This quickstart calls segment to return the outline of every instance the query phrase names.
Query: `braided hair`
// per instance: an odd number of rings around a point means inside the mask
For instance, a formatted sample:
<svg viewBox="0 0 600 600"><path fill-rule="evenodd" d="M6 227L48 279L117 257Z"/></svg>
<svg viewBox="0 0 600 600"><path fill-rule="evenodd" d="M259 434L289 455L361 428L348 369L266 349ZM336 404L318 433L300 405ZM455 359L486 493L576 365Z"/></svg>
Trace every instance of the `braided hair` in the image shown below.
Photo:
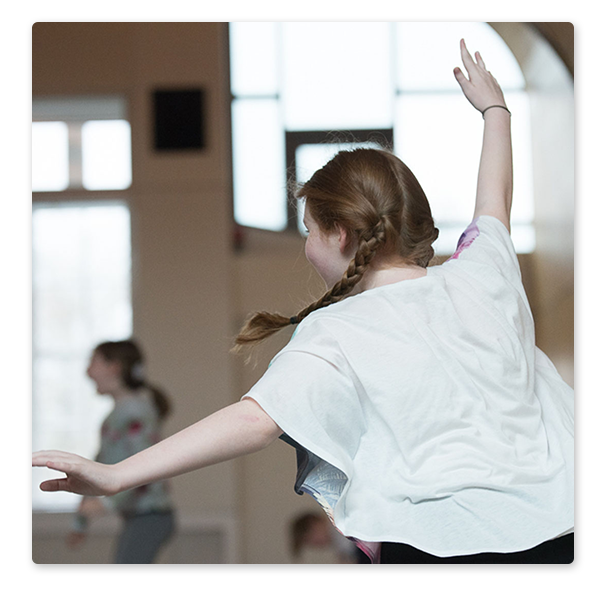
<svg viewBox="0 0 600 600"><path fill-rule="evenodd" d="M401 160L388 151L362 148L339 153L299 188L296 198L305 199L307 209L322 232L331 232L338 226L344 228L356 243L356 252L345 273L323 296L292 317L287 317L276 313L258 312L249 319L237 336L234 351L238 351L245 345L257 343L290 324L299 323L314 311L347 298L363 277L374 257L399 257L409 264L426 267L434 255L432 245L438 235L427 198L415 176Z"/></svg>

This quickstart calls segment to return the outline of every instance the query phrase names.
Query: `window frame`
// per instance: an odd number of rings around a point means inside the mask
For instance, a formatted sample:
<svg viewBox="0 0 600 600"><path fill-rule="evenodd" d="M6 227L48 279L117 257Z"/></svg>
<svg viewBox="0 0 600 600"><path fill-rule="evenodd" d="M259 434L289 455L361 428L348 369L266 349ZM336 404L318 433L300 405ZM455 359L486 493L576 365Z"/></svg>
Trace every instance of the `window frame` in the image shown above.
<svg viewBox="0 0 600 600"><path fill-rule="evenodd" d="M286 181L293 184L297 183L295 167L293 158L297 147L304 143L314 144L319 136L323 136L322 143L336 143L344 140L344 133L363 133L368 130L303 131L286 129L282 122L281 128L285 141L285 155ZM397 73L398 54L394 51L398 46L398 31L395 23L390 22L391 33L392 61L393 68L390 76L393 80L390 99L396 106L400 97L426 95L430 97L451 94L462 95L460 89L451 90L442 87L436 88L401 88ZM265 230L274 233L286 233L297 232L298 235L303 236L295 217L296 209L292 191L288 188L285 198L285 211L287 218L285 227L281 230L273 230L267 227L258 227L242 223L234 219L236 226ZM230 112L235 102L256 99L269 99L280 103L283 101L282 90L278 89L272 93L254 94L235 93L230 85ZM529 96L525 79L522 85L510 85L503 90L507 94L518 92ZM391 127L382 131L391 132L391 140L386 144L387 148L398 152L393 143L394 129L397 124L397 118L393 117ZM450 230L457 224L446 219L439 219L435 221L440 228ZM535 238L535 214L532 220L522 225L532 229L533 241ZM231 24L227 29L227 47L231 50ZM489 23L481 22L490 29L490 35L499 35ZM283 69L282 58L277 56L278 70ZM233 66L231 54L229 60L229 72L231 77ZM439 256L444 256L448 253L442 250L435 252ZM276 33L278 43L282 34L279 29ZM532 248L523 251L529 253L535 250L535 241ZM365 141L363 135L355 141ZM233 195L234 208L236 201L234 190ZM235 162L232 162L232 170L236 168ZM532 202L535 193L532 188ZM333 142L328 138L337 138Z"/></svg>
<svg viewBox="0 0 600 600"><path fill-rule="evenodd" d="M130 186L122 189L93 190L83 187L82 172L81 129L87 121L110 120L125 120L132 126L127 114L125 97L119 96L58 96L34 96L32 100L32 123L59 121L67 124L69 134L68 141L69 185L64 190L50 191L32 191L32 218L34 210L39 208L88 207L120 205L125 207L129 213L130 227L130 259L131 269L128 287L128 292L132 315L131 334L133 334L134 310L134 291L133 272L135 261L133 238L133 213L131 199L131 192L133 184L133 171ZM59 513L73 510L59 502L49 502L43 506L34 505L34 513ZM36 420L34 415L36 403L35 377L32 377L31 402L32 412L32 439L35 439ZM32 376L35 370L35 323L32 321ZM35 297L32 293L32 314L35 314ZM133 158L133 148L130 157Z"/></svg>

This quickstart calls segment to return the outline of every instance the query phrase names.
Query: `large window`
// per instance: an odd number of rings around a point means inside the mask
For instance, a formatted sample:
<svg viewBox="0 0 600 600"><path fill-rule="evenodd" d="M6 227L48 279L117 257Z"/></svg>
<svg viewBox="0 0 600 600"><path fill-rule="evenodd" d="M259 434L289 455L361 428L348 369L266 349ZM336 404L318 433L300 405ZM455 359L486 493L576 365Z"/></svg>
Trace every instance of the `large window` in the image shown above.
<svg viewBox="0 0 600 600"><path fill-rule="evenodd" d="M131 183L130 133L122 101L112 98L89 98L34 99L32 133L32 178L33 200L32 225L32 279L33 329L32 352L33 385L32 436L34 449L57 448L91 457L97 452L100 424L111 407L109 399L99 397L85 374L91 350L102 340L128 338L132 333L130 213L126 202L126 189ZM32 498L34 510L70 510L79 500L71 494L43 494L37 486L49 474L43 469L34 471Z"/></svg>
<svg viewBox="0 0 600 600"><path fill-rule="evenodd" d="M483 124L480 115L468 104L453 76L453 67L461 66L458 43L464 37L472 51L479 50L502 86L513 115L513 141L515 164L513 236L518 252L531 252L534 247L529 108L524 79L517 62L499 35L487 23L318 23L230 23L231 88L232 96L234 215L237 222L245 226L281 231L298 227L300 207L294 207L287 195L288 180L305 180L335 152L344 147L382 142L408 164L420 181L430 201L441 234L435 246L438 254L451 253L462 230L472 217Z"/></svg>

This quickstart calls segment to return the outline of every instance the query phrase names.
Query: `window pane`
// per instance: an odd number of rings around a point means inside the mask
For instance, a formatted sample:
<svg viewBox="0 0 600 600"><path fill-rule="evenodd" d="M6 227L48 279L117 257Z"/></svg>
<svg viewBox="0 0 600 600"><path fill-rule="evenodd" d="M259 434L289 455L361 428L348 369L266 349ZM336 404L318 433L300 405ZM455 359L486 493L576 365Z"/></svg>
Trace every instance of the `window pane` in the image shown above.
<svg viewBox="0 0 600 600"><path fill-rule="evenodd" d="M477 50L481 53L487 68L492 72L505 91L510 88L520 89L524 87L524 78L516 60L500 36L487 23L475 22L415 22L411 23L397 23L395 36L397 47L397 76L398 86L401 91L456 90L458 86L452 70L458 66L465 72L460 55L459 40L463 37L472 56Z"/></svg>
<svg viewBox="0 0 600 600"><path fill-rule="evenodd" d="M300 130L390 128L392 116L391 26L387 23L362 23L356 22L334 23L283 23L282 48L284 64L282 71L283 84L282 88L285 128L291 131Z"/></svg>
<svg viewBox="0 0 600 600"><path fill-rule="evenodd" d="M278 91L277 68L277 59L279 55L277 44L277 31L279 27L278 23L243 22L241 23L230 23L231 88L233 95L275 95Z"/></svg>
<svg viewBox="0 0 600 600"><path fill-rule="evenodd" d="M534 215L533 167L532 162L531 132L529 96L525 92L505 93L505 100L512 113L511 122L511 131L513 151L513 170L514 174L513 191L513 201L511 214L513 226L519 223L532 223Z"/></svg>
<svg viewBox="0 0 600 600"><path fill-rule="evenodd" d="M82 128L82 175L83 185L86 189L93 190L124 189L131 185L131 143L130 124L124 120L99 120L97 121L87 121Z"/></svg>
<svg viewBox="0 0 600 600"><path fill-rule="evenodd" d="M68 128L65 122L33 122L32 127L32 191L59 191L67 189L69 182Z"/></svg>
<svg viewBox="0 0 600 600"><path fill-rule="evenodd" d="M468 224L472 216L482 139L483 123L481 118L461 94L407 94L398 96L396 120L394 130L394 146L398 155L413 172L421 184L431 204L435 220Z"/></svg>
<svg viewBox="0 0 600 600"><path fill-rule="evenodd" d="M123 204L86 207L58 205L50 207L34 206L32 219L33 336L33 445L35 449L54 447L91 457L97 452L100 423L111 407L110 401L97 395L85 372L91 351L99 342L109 339L123 339L131 336L132 322L130 291L131 252L129 211ZM67 494L44 494L36 488L48 473L35 470L33 485L33 507L39 510L71 509L78 503L77 497Z"/></svg>
<svg viewBox="0 0 600 600"><path fill-rule="evenodd" d="M452 253L459 235L472 218L474 206L483 130L483 120L461 94L415 94L403 94L398 97L396 121L394 131L396 152L414 173L421 184L430 202L433 215L440 229L440 237L436 243L436 252L441 254ZM514 162L515 168L512 220L513 224L530 224L533 213L532 177L529 141L529 117L526 94L522 93L506 94L507 105L511 106L514 116L512 125ZM517 252L531 252L531 235L524 234L514 239Z"/></svg>
<svg viewBox="0 0 600 600"><path fill-rule="evenodd" d="M284 138L278 102L274 100L237 100L232 104L234 196L235 201L234 214L236 221L242 225L273 230L284 230L287 224L287 199Z"/></svg>
<svg viewBox="0 0 600 600"><path fill-rule="evenodd" d="M479 50L502 86L513 115L514 186L515 194L512 223L515 233L518 225L528 226L515 239L519 251L530 251L534 240L532 227L533 205L529 116L523 76L516 60L505 43L489 24L482 22L363 23L359 22L298 22L292 23L240 23L231 25L232 63L232 90L236 93L276 93L278 73L281 78L280 93L269 106L265 134L260 130L261 118L257 108L233 108L235 214L237 222L258 227L283 230L287 201L285 192L283 131L334 131L356 129L394 128L395 149L420 179L431 201L434 214L442 229L436 250L441 253L453 251L457 236L453 224L459 233L472 216L481 146L482 122L464 99L453 74L454 67L461 64L458 40L464 37L472 53ZM321 160L315 154L333 149L306 147L297 150L298 180L309 178ZM236 130L238 122L246 125L245 144ZM443 139L432 139L435 131L445 132ZM303 214L302 207L298 207L299 229ZM256 66L262 62L265 66L264 72ZM253 191L259 189L260 202ZM282 119L277 113L277 101Z"/></svg>

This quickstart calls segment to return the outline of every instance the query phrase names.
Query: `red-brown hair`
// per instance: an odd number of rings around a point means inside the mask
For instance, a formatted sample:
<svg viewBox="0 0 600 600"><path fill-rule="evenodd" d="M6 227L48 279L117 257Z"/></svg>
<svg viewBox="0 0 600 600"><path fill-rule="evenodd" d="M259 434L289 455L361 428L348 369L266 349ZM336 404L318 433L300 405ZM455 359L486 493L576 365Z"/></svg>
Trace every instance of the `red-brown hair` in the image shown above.
<svg viewBox="0 0 600 600"><path fill-rule="evenodd" d="M319 299L295 315L293 319L277 314L259 312L250 318L237 336L234 351L245 345L257 343L293 322L298 323L313 311L346 298L361 279L375 255L382 257L401 257L406 263L426 267L434 256L432 245L438 235L427 198L416 177L402 161L389 151L363 148L340 152L298 189L296 197L304 200L311 216L323 232L331 232L338 226L344 228L357 244L357 251L342 279L338 282Z"/></svg>

